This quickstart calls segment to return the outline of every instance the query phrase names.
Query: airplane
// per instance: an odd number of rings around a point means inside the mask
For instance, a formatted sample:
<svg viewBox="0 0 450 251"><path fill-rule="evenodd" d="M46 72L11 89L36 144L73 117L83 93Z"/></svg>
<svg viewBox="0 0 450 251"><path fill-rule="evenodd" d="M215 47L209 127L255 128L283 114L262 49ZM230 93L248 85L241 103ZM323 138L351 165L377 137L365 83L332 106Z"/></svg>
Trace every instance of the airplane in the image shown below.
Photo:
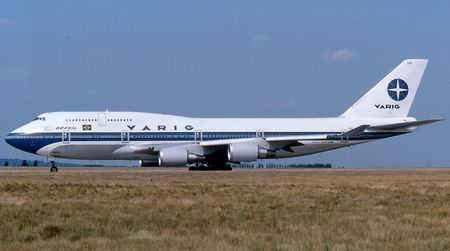
<svg viewBox="0 0 450 251"><path fill-rule="evenodd" d="M437 118L420 120L407 116L427 65L428 59L406 59L340 116L327 118L197 118L151 113L98 111L100 112L50 112L39 115L32 121L9 133L5 139L8 144L23 151L48 157L51 161L50 172L58 172L54 159L59 158L97 160L139 160L142 167L158 166L165 167L190 166L190 170L231 170L230 163L252 162L261 159L275 159L302 156L368 142L379 139L411 133L421 126L442 120Z"/></svg>

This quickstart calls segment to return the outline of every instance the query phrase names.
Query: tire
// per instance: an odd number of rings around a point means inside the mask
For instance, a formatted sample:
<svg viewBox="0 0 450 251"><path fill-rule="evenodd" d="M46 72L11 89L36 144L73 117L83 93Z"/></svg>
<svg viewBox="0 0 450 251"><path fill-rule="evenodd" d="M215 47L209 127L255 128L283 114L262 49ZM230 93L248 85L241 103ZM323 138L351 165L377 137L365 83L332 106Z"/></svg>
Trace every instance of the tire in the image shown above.
<svg viewBox="0 0 450 251"><path fill-rule="evenodd" d="M232 168L229 164L225 163L208 163L208 165L197 166L193 166L189 167L189 171L231 171L232 169Z"/></svg>

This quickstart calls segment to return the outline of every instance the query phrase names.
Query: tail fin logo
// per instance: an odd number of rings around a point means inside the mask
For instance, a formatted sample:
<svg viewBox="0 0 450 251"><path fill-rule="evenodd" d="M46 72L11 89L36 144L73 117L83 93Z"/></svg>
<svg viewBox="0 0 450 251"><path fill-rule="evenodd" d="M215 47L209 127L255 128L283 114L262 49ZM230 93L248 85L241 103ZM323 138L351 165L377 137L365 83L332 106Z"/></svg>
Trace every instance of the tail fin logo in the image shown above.
<svg viewBox="0 0 450 251"><path fill-rule="evenodd" d="M387 90L388 94L392 99L396 101L400 101L404 100L407 96L409 91L407 83L404 80L400 79L393 79L388 85Z"/></svg>

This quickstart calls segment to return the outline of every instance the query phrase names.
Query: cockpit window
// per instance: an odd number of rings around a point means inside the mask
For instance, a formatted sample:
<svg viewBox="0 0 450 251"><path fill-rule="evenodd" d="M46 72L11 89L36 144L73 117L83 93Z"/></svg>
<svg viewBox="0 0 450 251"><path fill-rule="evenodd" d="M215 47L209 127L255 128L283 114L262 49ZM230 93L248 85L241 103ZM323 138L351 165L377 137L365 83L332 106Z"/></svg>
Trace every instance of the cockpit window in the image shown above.
<svg viewBox="0 0 450 251"><path fill-rule="evenodd" d="M38 120L45 121L45 117L37 117L32 120L34 121Z"/></svg>

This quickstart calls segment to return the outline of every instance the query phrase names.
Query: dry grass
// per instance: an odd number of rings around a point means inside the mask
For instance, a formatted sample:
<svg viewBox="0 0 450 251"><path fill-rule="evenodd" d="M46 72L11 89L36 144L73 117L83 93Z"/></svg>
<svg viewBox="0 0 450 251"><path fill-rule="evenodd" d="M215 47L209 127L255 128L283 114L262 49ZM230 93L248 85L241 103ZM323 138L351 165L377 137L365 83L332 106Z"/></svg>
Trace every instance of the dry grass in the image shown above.
<svg viewBox="0 0 450 251"><path fill-rule="evenodd" d="M88 249L117 250L178 250L182 249L203 250L450 250L450 169L302 170L237 170L230 172L189 172L183 169L64 169L54 175L43 169L1 168L0 173L0 249L11 250L84 250Z"/></svg>

